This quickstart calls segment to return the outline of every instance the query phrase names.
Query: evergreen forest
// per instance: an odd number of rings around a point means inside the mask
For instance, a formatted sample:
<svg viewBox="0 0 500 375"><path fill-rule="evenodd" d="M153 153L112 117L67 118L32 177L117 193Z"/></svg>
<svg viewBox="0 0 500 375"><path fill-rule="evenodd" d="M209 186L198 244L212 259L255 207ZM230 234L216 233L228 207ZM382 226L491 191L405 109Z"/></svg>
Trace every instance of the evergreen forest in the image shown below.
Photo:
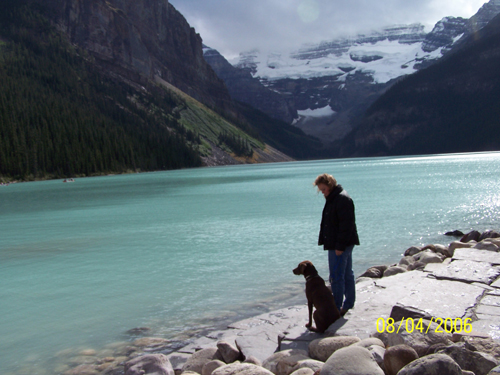
<svg viewBox="0 0 500 375"><path fill-rule="evenodd" d="M174 110L179 99L169 92L147 82L141 87L135 87L101 72L86 51L72 45L32 6L16 6L11 4L0 17L0 178L7 180L27 180L99 175L109 173L123 173L129 171L147 171L199 166L202 162L195 146L201 141L197 135L178 124L179 116Z"/></svg>

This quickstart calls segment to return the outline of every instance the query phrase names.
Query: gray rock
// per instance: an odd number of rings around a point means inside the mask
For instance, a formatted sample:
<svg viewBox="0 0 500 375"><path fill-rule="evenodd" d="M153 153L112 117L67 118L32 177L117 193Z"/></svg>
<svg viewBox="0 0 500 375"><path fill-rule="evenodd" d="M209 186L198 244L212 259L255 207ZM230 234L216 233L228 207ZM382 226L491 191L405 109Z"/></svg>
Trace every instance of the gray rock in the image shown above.
<svg viewBox="0 0 500 375"><path fill-rule="evenodd" d="M226 365L227 364L220 360L214 360L204 364L202 368L202 372L201 375L211 375L216 369Z"/></svg>
<svg viewBox="0 0 500 375"><path fill-rule="evenodd" d="M198 374L202 374L202 370L204 365L209 362L216 359L222 359L217 356L218 350L217 348L206 348L208 349L203 349L192 354L188 361L183 365L182 371L188 371L197 372Z"/></svg>
<svg viewBox="0 0 500 375"><path fill-rule="evenodd" d="M440 255L430 250L426 250L419 253L413 256L415 260L415 262L418 262L426 264L431 263L442 263L443 259Z"/></svg>
<svg viewBox="0 0 500 375"><path fill-rule="evenodd" d="M384 347L377 345L372 345L368 347L367 348L374 359L380 367L385 373L385 369L384 358L386 349Z"/></svg>
<svg viewBox="0 0 500 375"><path fill-rule="evenodd" d="M404 256L412 256L422 251L422 247L420 247L412 246L405 251Z"/></svg>
<svg viewBox="0 0 500 375"><path fill-rule="evenodd" d="M220 355L225 363L229 364L241 359L243 359L242 356L241 352L235 347L226 341L220 341L217 343L217 347Z"/></svg>
<svg viewBox="0 0 500 375"><path fill-rule="evenodd" d="M401 321L401 320L410 318L417 322L421 318L429 320L432 318L429 314L424 311L414 307L409 306L405 306L397 302L393 307L391 311L390 316L392 318L397 322Z"/></svg>
<svg viewBox="0 0 500 375"><path fill-rule="evenodd" d="M485 239L493 238L497 238L500 237L500 233L497 232L492 230L488 230L484 232L483 232L479 238L479 242Z"/></svg>
<svg viewBox="0 0 500 375"><path fill-rule="evenodd" d="M314 373L316 372L309 368L300 368L292 373L291 375L314 375Z"/></svg>
<svg viewBox="0 0 500 375"><path fill-rule="evenodd" d="M402 329L398 332L390 333L384 332L380 333L378 332L374 333L374 336L380 338L387 347L404 344L413 348L417 353L420 358L427 353L428 348L436 344L443 344L447 346L452 345L451 337L451 333L442 332L444 333L436 332L439 326L436 323L432 322L428 330L426 329L429 325L429 321L425 320L421 320L425 331L422 332L415 330L410 334L406 329ZM395 322L395 327L399 327L399 322Z"/></svg>
<svg viewBox="0 0 500 375"><path fill-rule="evenodd" d="M149 374L160 375L174 375L174 371L170 362L166 356L162 354L147 354L149 355L140 356L133 359L125 363L124 367L125 375L145 375Z"/></svg>
<svg viewBox="0 0 500 375"><path fill-rule="evenodd" d="M456 362L448 356L444 354L431 354L431 355L420 358L408 364L399 371L398 375L462 375L462 370Z"/></svg>
<svg viewBox="0 0 500 375"><path fill-rule="evenodd" d="M302 369L310 369L313 373L319 370L321 370L324 365L324 362L319 361L312 359L305 359L307 360L302 360L297 362L297 363L291 370L294 374L297 370Z"/></svg>
<svg viewBox="0 0 500 375"><path fill-rule="evenodd" d="M490 375L500 375L500 366L498 366L494 368L487 374Z"/></svg>
<svg viewBox="0 0 500 375"><path fill-rule="evenodd" d="M244 360L243 363L248 363L257 365L262 367L262 362L260 360L253 356L250 356Z"/></svg>
<svg viewBox="0 0 500 375"><path fill-rule="evenodd" d="M439 351L451 357L462 369L474 372L475 375L487 375L489 371L499 364L497 360L492 356L488 354L480 352L468 350L465 346L465 343L457 343Z"/></svg>
<svg viewBox="0 0 500 375"><path fill-rule="evenodd" d="M263 362L262 367L268 370L277 375L283 375L286 371L286 375L290 374L292 372L291 369L296 366L299 361L304 360L310 359L306 351L303 350L291 349L286 350L275 353L265 360Z"/></svg>
<svg viewBox="0 0 500 375"><path fill-rule="evenodd" d="M472 351L476 351L486 353L492 355L495 359L500 361L500 342L496 341L492 339L488 336L487 338L483 337L466 337L462 339L465 343L465 348Z"/></svg>
<svg viewBox="0 0 500 375"><path fill-rule="evenodd" d="M211 375L275 375L269 371L262 367L257 366L253 364L247 363L233 363L221 367L215 370Z"/></svg>
<svg viewBox="0 0 500 375"><path fill-rule="evenodd" d="M388 270L384 271L383 276L384 277L392 276L397 274L406 272L407 270L406 268L399 266L392 266L388 268L386 269Z"/></svg>
<svg viewBox="0 0 500 375"><path fill-rule="evenodd" d="M408 271L419 270L423 270L425 267L426 265L427 264L419 261L415 261L415 262L409 265L407 269Z"/></svg>
<svg viewBox="0 0 500 375"><path fill-rule="evenodd" d="M414 260L413 256L406 256L402 258L401 258L398 264L402 266L409 266L409 265L414 263L415 262L415 258Z"/></svg>
<svg viewBox="0 0 500 375"><path fill-rule="evenodd" d="M418 355L414 349L406 345L396 345L386 349L384 357L384 367L386 375L395 375L405 366L411 362L419 358Z"/></svg>
<svg viewBox="0 0 500 375"><path fill-rule="evenodd" d="M365 348L357 346L348 346L350 347L345 347L338 350L330 356L321 370L320 375L384 375L384 373L372 356L370 352Z"/></svg>
<svg viewBox="0 0 500 375"><path fill-rule="evenodd" d="M361 341L358 337L352 336L336 336L334 337L328 337L320 339L316 339L309 344L309 354L311 358L319 360L325 362L336 351L340 349L356 343Z"/></svg>
<svg viewBox="0 0 500 375"><path fill-rule="evenodd" d="M385 346L383 342L379 339L375 337L371 337L362 340L353 344L355 346L359 346L363 347L368 348L375 345L385 348Z"/></svg>
<svg viewBox="0 0 500 375"><path fill-rule="evenodd" d="M485 250L494 252L498 252L499 250L499 246L496 244L495 243L484 240L484 241L477 243L473 248L481 250Z"/></svg>
<svg viewBox="0 0 500 375"><path fill-rule="evenodd" d="M473 241L465 243L460 241L455 241L451 243L450 244L448 248L450 252L452 255L453 256L456 249L463 248L472 248L476 243L476 241Z"/></svg>
<svg viewBox="0 0 500 375"><path fill-rule="evenodd" d="M374 267L370 267L361 275L359 276L362 277L377 278L381 278L383 275L384 270L379 269L381 268Z"/></svg>

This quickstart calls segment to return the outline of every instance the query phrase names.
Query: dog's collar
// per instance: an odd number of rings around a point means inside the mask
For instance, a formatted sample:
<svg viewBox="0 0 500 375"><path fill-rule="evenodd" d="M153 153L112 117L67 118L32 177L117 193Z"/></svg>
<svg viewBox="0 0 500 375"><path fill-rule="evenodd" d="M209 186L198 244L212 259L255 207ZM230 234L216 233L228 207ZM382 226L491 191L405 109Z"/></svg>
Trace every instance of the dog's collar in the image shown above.
<svg viewBox="0 0 500 375"><path fill-rule="evenodd" d="M305 280L308 281L313 278L318 277L320 277L319 274L314 274L316 275L310 275L305 277Z"/></svg>

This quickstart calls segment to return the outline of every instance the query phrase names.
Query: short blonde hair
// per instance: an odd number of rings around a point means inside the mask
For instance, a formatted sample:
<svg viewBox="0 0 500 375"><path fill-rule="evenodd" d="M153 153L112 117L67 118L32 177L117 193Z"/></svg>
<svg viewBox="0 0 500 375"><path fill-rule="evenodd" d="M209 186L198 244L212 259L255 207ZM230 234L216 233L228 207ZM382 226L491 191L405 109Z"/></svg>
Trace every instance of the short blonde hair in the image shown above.
<svg viewBox="0 0 500 375"><path fill-rule="evenodd" d="M328 186L331 189L335 188L337 186L337 182L335 178L332 175L324 173L325 174L318 175L313 184L314 186L318 186L320 184L324 184Z"/></svg>

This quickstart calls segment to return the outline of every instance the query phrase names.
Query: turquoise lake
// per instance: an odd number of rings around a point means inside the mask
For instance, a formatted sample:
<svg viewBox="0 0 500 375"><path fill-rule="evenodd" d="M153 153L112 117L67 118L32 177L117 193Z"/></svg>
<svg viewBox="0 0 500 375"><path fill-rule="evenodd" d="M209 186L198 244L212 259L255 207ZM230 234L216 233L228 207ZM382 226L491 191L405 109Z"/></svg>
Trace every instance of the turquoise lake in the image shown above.
<svg viewBox="0 0 500 375"><path fill-rule="evenodd" d="M69 348L99 348L109 343L130 339L125 332L134 327L151 327L151 335L178 339L221 324L289 305L305 303L302 279L292 274L292 269L302 260L309 259L315 263L321 275L327 280L327 254L316 244L324 199L312 185L316 175L327 172L333 174L354 200L361 245L355 248L353 256L355 274L359 275L372 265L395 263L409 246L435 243L450 244L454 239L443 234L451 230L500 230L500 152L427 156L329 160L206 168L78 179L68 184L60 180L13 184L0 188L0 374L51 374L54 354Z"/></svg>

